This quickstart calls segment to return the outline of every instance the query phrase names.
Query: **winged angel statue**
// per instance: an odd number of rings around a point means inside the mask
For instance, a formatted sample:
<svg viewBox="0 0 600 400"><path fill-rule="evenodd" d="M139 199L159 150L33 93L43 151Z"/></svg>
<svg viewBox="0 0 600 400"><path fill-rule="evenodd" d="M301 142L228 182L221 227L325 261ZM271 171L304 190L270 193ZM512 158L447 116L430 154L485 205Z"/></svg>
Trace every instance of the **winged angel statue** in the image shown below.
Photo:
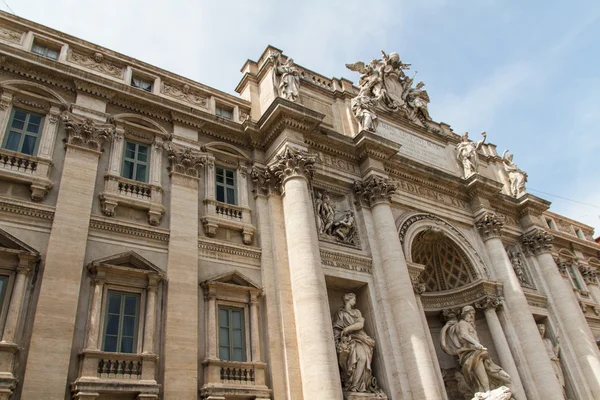
<svg viewBox="0 0 600 400"><path fill-rule="evenodd" d="M415 75L411 78L406 75L404 71L409 69L411 65L402 62L398 53L394 52L387 54L382 50L382 59L373 59L369 64L359 61L352 64L346 64L347 68L361 74L359 81L359 93L351 102L352 110L359 124L359 130L375 131L377 117L375 113L375 106L380 105L391 112L401 110L405 112L409 119L424 126L427 120L431 120L427 107L430 100L423 82L419 82L416 87L412 87Z"/></svg>

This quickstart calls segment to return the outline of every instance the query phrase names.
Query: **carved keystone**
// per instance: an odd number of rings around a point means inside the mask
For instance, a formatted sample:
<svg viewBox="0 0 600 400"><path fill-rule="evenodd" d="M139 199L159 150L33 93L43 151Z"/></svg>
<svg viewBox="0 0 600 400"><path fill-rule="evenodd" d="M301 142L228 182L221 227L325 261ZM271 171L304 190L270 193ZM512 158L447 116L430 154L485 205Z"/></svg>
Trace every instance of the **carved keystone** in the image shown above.
<svg viewBox="0 0 600 400"><path fill-rule="evenodd" d="M490 212L486 212L476 223L476 225L485 242L486 241L493 238L499 238L501 235L501 231L504 226L504 217L495 214Z"/></svg>
<svg viewBox="0 0 600 400"><path fill-rule="evenodd" d="M388 179L377 175L372 175L363 181L355 181L354 186L354 190L361 205L367 207L374 205L380 202L391 202L391 198L397 189L397 184Z"/></svg>
<svg viewBox="0 0 600 400"><path fill-rule="evenodd" d="M536 255L551 251L552 247L552 243L554 238L551 234L541 229L537 229L529 233L525 234L520 238L525 248L530 254L534 254Z"/></svg>

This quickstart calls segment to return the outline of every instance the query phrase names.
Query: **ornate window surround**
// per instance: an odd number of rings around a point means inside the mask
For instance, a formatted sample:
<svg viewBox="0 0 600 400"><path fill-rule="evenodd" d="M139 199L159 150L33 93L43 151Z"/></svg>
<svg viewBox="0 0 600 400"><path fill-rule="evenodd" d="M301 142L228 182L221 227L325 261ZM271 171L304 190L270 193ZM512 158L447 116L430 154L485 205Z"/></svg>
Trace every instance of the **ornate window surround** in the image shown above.
<svg viewBox="0 0 600 400"><path fill-rule="evenodd" d="M129 251L94 261L86 267L92 279L92 292L87 323L85 348L80 354L80 367L78 379L71 385L76 399L90 399L96 397L83 397L90 393L106 393L113 392L146 394L148 399L157 398L159 387L156 381L158 362L156 333L158 329L157 297L163 286L161 283L165 276L163 271L133 251ZM108 290L140 294L140 300L136 353L116 353L101 351L105 324Z"/></svg>
<svg viewBox="0 0 600 400"><path fill-rule="evenodd" d="M0 84L2 92L0 96L0 143L3 143L13 106L29 111L44 115L41 132L37 146L37 154L29 155L0 148L0 177L12 181L30 185L32 201L42 201L53 185L50 175L53 164L53 154L59 126L59 119L61 112L67 108L67 102L57 93L40 84L23 80L9 80Z"/></svg>
<svg viewBox="0 0 600 400"><path fill-rule="evenodd" d="M206 326L205 330L206 340L205 359L202 363L204 367L204 383L200 391L201 396L219 396L235 394L250 399L270 398L270 391L266 385L265 380L266 363L261 361L260 351L259 310L258 300L262 292L261 288L241 273L236 270L208 279L200 284L204 292L205 304ZM220 360L218 356L219 345L218 341L219 333L218 314L219 306L226 306L244 309L245 338L246 342L246 362Z"/></svg>
<svg viewBox="0 0 600 400"><path fill-rule="evenodd" d="M207 154L205 169L205 183L204 214L201 220L204 228L205 234L209 237L214 237L218 228L223 228L240 231L244 244L251 244L256 229L252 224L251 210L249 206L248 189L249 166L250 157L245 152L230 144L218 142L212 142L204 145L204 150ZM215 193L215 165L235 170L237 205L232 205L217 201Z"/></svg>
<svg viewBox="0 0 600 400"><path fill-rule="evenodd" d="M162 153L164 141L168 139L169 133L157 123L146 117L135 114L121 114L114 117L116 128L115 136L113 136L108 168L104 177L105 181L104 190L100 195L102 213L107 216L114 216L116 207L122 204L131 207L148 211L148 220L151 225L155 226L159 225L166 210L163 204L163 189L161 184L162 176ZM150 146L148 177L148 182L141 182L121 177L124 153L124 143L126 139Z"/></svg>

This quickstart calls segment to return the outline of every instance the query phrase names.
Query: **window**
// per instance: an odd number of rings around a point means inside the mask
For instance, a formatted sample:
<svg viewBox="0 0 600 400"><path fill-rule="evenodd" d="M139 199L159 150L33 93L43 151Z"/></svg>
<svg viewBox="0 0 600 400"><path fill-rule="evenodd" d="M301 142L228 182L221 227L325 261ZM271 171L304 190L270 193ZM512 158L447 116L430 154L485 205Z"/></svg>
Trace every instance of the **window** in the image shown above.
<svg viewBox="0 0 600 400"><path fill-rule="evenodd" d="M108 291L103 347L103 351L107 352L132 353L136 353L136 347L138 324L138 319L140 298L139 294L127 293Z"/></svg>
<svg viewBox="0 0 600 400"><path fill-rule="evenodd" d="M555 230L556 230L556 226L553 220L548 218L547 220L546 218L546 222L549 228Z"/></svg>
<svg viewBox="0 0 600 400"><path fill-rule="evenodd" d="M236 186L235 171L233 170L220 167L217 166L215 169L216 173L216 201L222 202L233 205L236 205Z"/></svg>
<svg viewBox="0 0 600 400"><path fill-rule="evenodd" d="M6 137L2 148L30 155L34 155L37 149L38 139L40 135L43 119L43 115L32 113L21 109L13 108L8 125Z"/></svg>
<svg viewBox="0 0 600 400"><path fill-rule="evenodd" d="M55 60L57 60L59 55L59 50L55 49L53 49L45 45L41 44L35 41L31 50L32 52L45 57Z"/></svg>
<svg viewBox="0 0 600 400"><path fill-rule="evenodd" d="M144 90L148 92L152 92L152 83L151 81L147 81L136 77L132 77L131 84L131 86Z"/></svg>
<svg viewBox="0 0 600 400"><path fill-rule="evenodd" d="M142 182L148 182L149 146L143 144L127 141L126 140L123 161L122 171L121 175L126 178Z"/></svg>
<svg viewBox="0 0 600 400"><path fill-rule="evenodd" d="M221 360L246 362L244 322L244 310L240 308L219 307L219 357Z"/></svg>
<svg viewBox="0 0 600 400"><path fill-rule="evenodd" d="M586 239L584 234L582 230L580 229L576 229L576 234L578 238L584 240Z"/></svg>
<svg viewBox="0 0 600 400"><path fill-rule="evenodd" d="M7 288L9 281L9 277L7 276L1 276L0 274L0 310L3 310L4 301L6 294Z"/></svg>
<svg viewBox="0 0 600 400"><path fill-rule="evenodd" d="M233 109L231 108L224 107L220 106L216 106L216 115L218 116L226 119L233 120Z"/></svg>

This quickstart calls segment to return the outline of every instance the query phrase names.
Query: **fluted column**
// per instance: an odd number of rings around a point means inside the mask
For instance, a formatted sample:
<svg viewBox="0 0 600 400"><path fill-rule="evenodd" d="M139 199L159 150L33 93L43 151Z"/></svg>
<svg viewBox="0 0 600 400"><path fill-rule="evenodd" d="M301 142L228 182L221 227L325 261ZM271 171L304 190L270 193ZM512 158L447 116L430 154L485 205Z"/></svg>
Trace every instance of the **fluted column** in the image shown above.
<svg viewBox="0 0 600 400"><path fill-rule="evenodd" d="M496 350L502 367L511 376L511 389L515 398L519 400L523 400L527 399L515 361L512 354L504 332L496 312L496 308L500 305L500 299L489 296L484 300L476 303L475 307L483 310L492 338Z"/></svg>
<svg viewBox="0 0 600 400"><path fill-rule="evenodd" d="M429 353L428 335L424 328L405 259L395 224L395 220L390 206L391 198L397 187L386 179L373 174L363 182L355 182L355 188L356 194L363 206L370 207L374 224L377 228L375 232L388 294L392 308L395 325L399 337L401 354L405 365L414 399L443 399L442 390L436 378L435 365Z"/></svg>
<svg viewBox="0 0 600 400"><path fill-rule="evenodd" d="M23 296L25 289L25 285L27 278L31 271L31 262L35 261L33 256L19 256L19 265L17 268L17 273L6 318L5 325L2 337L2 342L7 343L15 343L15 338L19 323L19 317L21 313L23 302Z"/></svg>
<svg viewBox="0 0 600 400"><path fill-rule="evenodd" d="M319 398L333 400L342 398L341 384L334 344L332 325L328 301L324 274L321 264L318 239L311 197L308 188L309 181L312 177L312 169L315 160L313 156L293 150L289 147L269 165L270 172L281 182L283 197L284 215L292 293L298 341L303 390L305 398Z"/></svg>
<svg viewBox="0 0 600 400"><path fill-rule="evenodd" d="M523 243L532 256L535 256L541 269L542 275L547 284L549 291L548 295L552 297L558 318L562 321L566 332L585 377L594 398L600 398L600 362L598 349L591 331L572 291L565 283L551 254L553 237L547 232L539 228L522 236Z"/></svg>
<svg viewBox="0 0 600 400"><path fill-rule="evenodd" d="M507 311L510 315L519 338L535 385L541 398L562 400L562 389L554 374L551 363L547 357L539 357L545 350L544 345L539 336L538 329L524 294L501 239L501 231L504 225L504 221L492 213L486 213L477 221L476 225L485 243L486 249L497 277L502 282ZM519 368L526 368L522 364Z"/></svg>
<svg viewBox="0 0 600 400"><path fill-rule="evenodd" d="M69 365L72 359L72 347L83 266L87 247L90 218L99 159L102 153L103 144L112 134L115 126L70 114L64 114L63 123L67 136L65 155L53 222L48 243L40 289L33 325L28 357L23 384L22 399L64 399L69 387L67 380Z"/></svg>
<svg viewBox="0 0 600 400"><path fill-rule="evenodd" d="M143 354L154 354L154 341L156 317L156 298L158 289L156 276L149 276L149 281L146 293L146 301L145 326L143 340Z"/></svg>

